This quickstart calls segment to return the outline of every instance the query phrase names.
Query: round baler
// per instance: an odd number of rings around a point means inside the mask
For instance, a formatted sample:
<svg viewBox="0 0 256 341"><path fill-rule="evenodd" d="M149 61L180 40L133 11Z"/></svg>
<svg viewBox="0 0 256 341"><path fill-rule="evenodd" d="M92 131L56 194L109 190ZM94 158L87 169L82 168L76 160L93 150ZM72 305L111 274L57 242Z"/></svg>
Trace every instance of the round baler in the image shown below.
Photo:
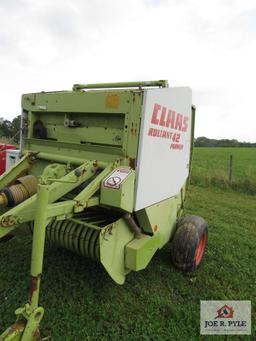
<svg viewBox="0 0 256 341"><path fill-rule="evenodd" d="M39 291L42 274L45 239L84 256L90 257L101 263L107 272L116 283L123 284L127 273L144 269L157 251L170 242L172 263L180 270L195 271L201 264L207 240L207 224L201 217L182 215L191 166L193 143L195 109L191 102L192 93L189 87L169 87L167 81L97 84L76 84L71 91L33 93L22 95L21 159L0 177L0 202L1 206L0 227L0 240L7 241L15 236L19 230L33 232L30 283L28 303L16 310L16 322L0 336L0 341L20 340L25 341L40 340L39 325L45 310L39 306Z"/></svg>

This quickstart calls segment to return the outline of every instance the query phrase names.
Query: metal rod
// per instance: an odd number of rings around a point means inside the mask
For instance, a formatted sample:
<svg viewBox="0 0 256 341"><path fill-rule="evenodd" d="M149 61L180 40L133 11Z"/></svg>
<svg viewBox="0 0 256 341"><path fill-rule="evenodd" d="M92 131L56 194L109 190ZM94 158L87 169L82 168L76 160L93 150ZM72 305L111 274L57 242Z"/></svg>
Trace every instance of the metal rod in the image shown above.
<svg viewBox="0 0 256 341"><path fill-rule="evenodd" d="M37 153L37 158L43 160L53 161L62 163L67 164L68 162L75 165L79 165L83 164L86 160L85 159L67 156L57 155L58 154L53 154L41 152L38 155ZM99 168L104 169L109 164L106 162L95 160L95 166L97 166Z"/></svg>
<svg viewBox="0 0 256 341"><path fill-rule="evenodd" d="M49 188L47 185L43 185L39 184L38 187L37 208L35 216L34 231L32 248L31 271L29 301L31 305L32 311L38 307L39 293L43 264L44 252L45 238L47 219L47 208L49 200Z"/></svg>
<svg viewBox="0 0 256 341"><path fill-rule="evenodd" d="M126 213L124 216L124 218L130 227L131 229L135 234L136 238L141 238L142 236L142 231L140 227L138 226L130 213Z"/></svg>
<svg viewBox="0 0 256 341"><path fill-rule="evenodd" d="M76 91L84 89L93 89L112 88L122 88L137 87L141 88L142 87L161 87L165 88L168 87L168 81L166 80L157 80L155 81L149 81L129 82L110 83L82 84L74 84L73 87L73 91Z"/></svg>

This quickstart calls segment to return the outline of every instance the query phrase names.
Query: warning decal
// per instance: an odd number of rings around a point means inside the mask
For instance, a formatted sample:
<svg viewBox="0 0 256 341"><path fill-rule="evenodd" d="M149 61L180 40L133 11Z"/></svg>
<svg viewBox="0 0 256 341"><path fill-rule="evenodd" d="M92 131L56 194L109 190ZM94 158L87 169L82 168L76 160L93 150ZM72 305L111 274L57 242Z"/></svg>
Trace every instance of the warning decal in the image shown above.
<svg viewBox="0 0 256 341"><path fill-rule="evenodd" d="M119 189L122 183L128 176L131 172L131 169L129 168L116 168L103 182L103 186L108 188L115 189Z"/></svg>

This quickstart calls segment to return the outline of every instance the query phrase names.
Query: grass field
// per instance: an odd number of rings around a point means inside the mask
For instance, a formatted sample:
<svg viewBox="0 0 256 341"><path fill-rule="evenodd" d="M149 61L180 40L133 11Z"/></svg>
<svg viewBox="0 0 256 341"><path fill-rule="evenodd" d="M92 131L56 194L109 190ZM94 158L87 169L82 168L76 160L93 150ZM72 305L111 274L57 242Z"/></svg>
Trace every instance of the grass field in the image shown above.
<svg viewBox="0 0 256 341"><path fill-rule="evenodd" d="M116 340L121 341L168 340L252 340L256 337L254 329L252 338L248 336L240 337L199 337L200 300L224 299L233 300L252 300L254 311L253 315L254 327L256 322L255 303L256 269L255 265L256 253L255 243L256 239L255 196L214 188L204 188L191 186L187 202L186 212L203 216L209 223L209 241L204 261L199 271L194 274L184 274L175 270L171 265L168 245L156 254L150 264L144 271L129 274L124 286L118 286L109 278L100 265L62 249L57 249L47 244L40 301L46 310L42 325L43 334L52 335L52 341ZM0 330L4 329L14 321L14 310L26 301L28 285L31 244L31 237L21 237L0 245Z"/></svg>
<svg viewBox="0 0 256 341"><path fill-rule="evenodd" d="M252 193L256 193L256 148L204 148L194 148L192 175L192 181L194 184L207 185L212 184L220 186L224 188L230 186L229 181L229 163L230 155L233 155L233 173L231 186L232 188Z"/></svg>

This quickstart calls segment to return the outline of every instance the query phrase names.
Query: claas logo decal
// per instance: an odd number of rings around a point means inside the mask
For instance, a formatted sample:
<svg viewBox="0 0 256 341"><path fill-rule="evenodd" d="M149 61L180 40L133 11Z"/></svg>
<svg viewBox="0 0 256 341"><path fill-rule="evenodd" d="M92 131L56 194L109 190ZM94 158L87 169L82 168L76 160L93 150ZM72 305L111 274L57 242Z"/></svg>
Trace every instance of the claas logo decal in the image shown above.
<svg viewBox="0 0 256 341"><path fill-rule="evenodd" d="M176 111L168 108L157 103L155 103L153 109L151 117L151 124L159 128L154 127L150 127L148 131L148 136L168 139L172 141L171 146L170 144L170 149L182 150L184 146L181 142L181 136L188 131L188 127L189 117L176 112Z"/></svg>

